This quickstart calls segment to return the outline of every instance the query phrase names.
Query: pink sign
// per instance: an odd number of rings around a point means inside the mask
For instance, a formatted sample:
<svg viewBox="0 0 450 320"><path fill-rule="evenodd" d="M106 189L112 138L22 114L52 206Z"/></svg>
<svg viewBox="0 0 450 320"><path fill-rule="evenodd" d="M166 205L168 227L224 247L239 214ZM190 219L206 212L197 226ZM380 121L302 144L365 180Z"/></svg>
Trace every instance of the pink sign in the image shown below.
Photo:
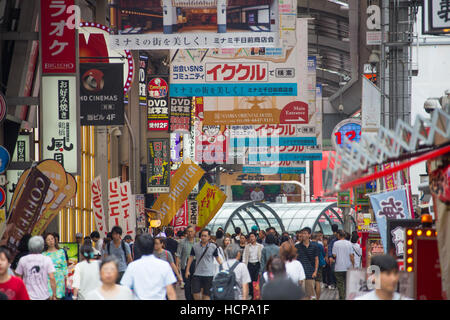
<svg viewBox="0 0 450 320"><path fill-rule="evenodd" d="M97 231L101 234L105 236L108 232L105 221L105 217L103 205L102 194L101 180L101 176L98 176L92 181L91 186L91 197L92 207L94 215Z"/></svg>
<svg viewBox="0 0 450 320"><path fill-rule="evenodd" d="M76 73L76 24L74 0L41 0L41 42L42 74L59 73Z"/></svg>
<svg viewBox="0 0 450 320"><path fill-rule="evenodd" d="M174 233L176 233L181 230L184 230L188 225L188 203L186 200L184 203L173 219L170 225L174 226Z"/></svg>

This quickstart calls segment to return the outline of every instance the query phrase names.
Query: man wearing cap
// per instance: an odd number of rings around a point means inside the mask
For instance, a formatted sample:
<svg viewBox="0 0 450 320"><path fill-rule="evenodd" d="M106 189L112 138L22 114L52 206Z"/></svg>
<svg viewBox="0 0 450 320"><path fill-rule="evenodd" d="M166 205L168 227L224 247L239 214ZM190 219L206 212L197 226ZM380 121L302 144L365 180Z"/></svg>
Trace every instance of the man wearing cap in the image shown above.
<svg viewBox="0 0 450 320"><path fill-rule="evenodd" d="M262 250L264 246L261 244L257 243L257 236L256 232L252 226L252 231L249 235L249 244L246 245L243 254L243 263L247 266L252 282L257 281L260 268L261 256ZM253 297L253 287L251 284L250 287L249 294Z"/></svg>

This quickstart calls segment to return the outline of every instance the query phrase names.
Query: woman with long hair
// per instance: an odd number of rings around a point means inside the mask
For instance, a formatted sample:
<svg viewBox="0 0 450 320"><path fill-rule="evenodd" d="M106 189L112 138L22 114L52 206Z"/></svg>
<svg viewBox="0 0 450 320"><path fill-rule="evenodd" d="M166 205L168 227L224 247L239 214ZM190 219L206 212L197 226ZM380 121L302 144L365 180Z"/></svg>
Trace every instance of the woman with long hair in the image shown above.
<svg viewBox="0 0 450 320"><path fill-rule="evenodd" d="M53 233L48 233L44 235L45 246L45 250L43 253L44 256L50 257L53 263L55 268L55 272L54 274L56 282L56 295L57 299L61 299L65 297L66 292L66 288L68 273L68 269L65 251L59 247L55 237ZM49 284L50 295L52 293L51 289Z"/></svg>
<svg viewBox="0 0 450 320"><path fill-rule="evenodd" d="M280 247L280 258L285 264L287 276L296 284L302 286L303 282L306 278L305 274L304 269L300 261L297 260L297 248L289 241L284 241Z"/></svg>

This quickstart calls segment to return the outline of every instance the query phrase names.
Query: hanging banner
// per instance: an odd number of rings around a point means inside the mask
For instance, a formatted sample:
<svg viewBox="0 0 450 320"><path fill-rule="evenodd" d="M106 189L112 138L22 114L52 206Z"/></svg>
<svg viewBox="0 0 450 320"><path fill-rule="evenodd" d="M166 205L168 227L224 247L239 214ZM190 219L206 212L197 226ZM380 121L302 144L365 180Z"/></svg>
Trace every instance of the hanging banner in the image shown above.
<svg viewBox="0 0 450 320"><path fill-rule="evenodd" d="M395 189L397 185L395 180L396 180L397 175L398 174L395 173L391 174L384 176L385 189L388 190L393 190ZM385 170L392 168L395 165L392 163L386 163L388 164L383 164L382 169Z"/></svg>
<svg viewBox="0 0 450 320"><path fill-rule="evenodd" d="M147 98L148 114L148 131L169 131L169 93L168 76L152 76L154 75L148 77L148 88L147 86L148 94Z"/></svg>
<svg viewBox="0 0 450 320"><path fill-rule="evenodd" d="M51 180L37 168L32 168L27 176L24 184L21 189L16 188L16 196L9 214L6 226L0 242L0 245L6 245L10 250L13 256L17 253L18 245L23 236L28 233L31 233L37 219L51 183Z"/></svg>
<svg viewBox="0 0 450 320"><path fill-rule="evenodd" d="M41 0L40 17L40 37L41 49L40 53L42 61L42 74L69 73L76 73L76 66L77 62L76 55L76 34L77 22L79 18L75 16L75 0Z"/></svg>
<svg viewBox="0 0 450 320"><path fill-rule="evenodd" d="M109 125L124 125L124 102L123 79L123 64L115 63L80 63L80 122L82 126Z"/></svg>
<svg viewBox="0 0 450 320"><path fill-rule="evenodd" d="M97 176L91 183L90 187L91 195L91 200L94 217L95 221L96 229L102 236L106 236L109 230L106 223L105 211L103 205L103 196L102 187L101 176Z"/></svg>
<svg viewBox="0 0 450 320"><path fill-rule="evenodd" d="M40 108L42 121L40 133L42 146L41 150L43 159L53 159L59 162L68 173L79 174L80 153L78 148L79 130L79 121L77 113L77 105L76 101L77 97L76 80L75 76L46 76L42 78L41 98L44 108Z"/></svg>
<svg viewBox="0 0 450 320"><path fill-rule="evenodd" d="M170 223L194 187L200 180L205 173L205 171L195 164L187 164L183 163L179 169L175 173L172 177L172 180L169 194L160 194L153 206L152 209L159 211L162 216L161 222L163 226Z"/></svg>
<svg viewBox="0 0 450 320"><path fill-rule="evenodd" d="M279 34L283 35L296 26L291 23L296 18L297 0L250 0L246 1L234 0L180 1L170 0L158 1L144 0L142 1L121 1L110 5L113 14L118 15L119 19L114 26L118 30L118 35L111 35L111 45L118 48L125 48L131 50L138 50L216 48L241 48L259 46L268 47L281 46L285 43L280 38Z"/></svg>
<svg viewBox="0 0 450 320"><path fill-rule="evenodd" d="M55 200L49 205L45 207L45 209L40 216L31 234L36 235L42 234L55 217L59 214L60 210L66 207L70 200L71 200L76 196L77 188L77 183L75 177L69 173L66 173L66 177L67 183L61 192Z"/></svg>
<svg viewBox="0 0 450 320"><path fill-rule="evenodd" d="M113 178L108 180L108 221L109 229L111 230L113 226L124 226L124 215L122 210L121 201L121 190L120 185L121 185L119 176L118 178Z"/></svg>
<svg viewBox="0 0 450 320"><path fill-rule="evenodd" d="M190 200L188 201L189 215L189 225L196 226L198 222L198 202L195 200Z"/></svg>
<svg viewBox="0 0 450 320"><path fill-rule="evenodd" d="M134 198L131 192L131 186L129 181L120 184L120 194L121 212L123 215L123 224L121 225L124 235L130 235L134 240L136 235L136 213L134 203Z"/></svg>
<svg viewBox="0 0 450 320"><path fill-rule="evenodd" d="M188 225L188 201L185 201L181 208L180 208L170 224L173 228L175 235L178 231L182 230L181 231L185 229Z"/></svg>
<svg viewBox="0 0 450 320"><path fill-rule="evenodd" d="M29 162L30 160L30 138L31 134L19 134L11 161L14 162Z"/></svg>
<svg viewBox="0 0 450 320"><path fill-rule="evenodd" d="M378 87L365 77L361 77L362 81L362 96L361 115L362 121L361 128L362 132L373 132L377 133L380 127L381 123L381 111L380 113L382 94Z"/></svg>
<svg viewBox="0 0 450 320"><path fill-rule="evenodd" d="M191 110L193 102L191 97L170 97L170 132L190 132L191 124Z"/></svg>
<svg viewBox="0 0 450 320"><path fill-rule="evenodd" d="M135 209L137 222L137 228L142 229L146 228L146 224L147 216L145 213L145 196L141 194L134 195L135 199Z"/></svg>
<svg viewBox="0 0 450 320"><path fill-rule="evenodd" d="M412 219L408 207L408 203L405 190L403 189L398 190L392 191L380 194L369 195L370 200L376 219L380 235L382 240L384 251L387 252L387 219Z"/></svg>
<svg viewBox="0 0 450 320"><path fill-rule="evenodd" d="M196 198L198 205L198 220L197 224L196 231L198 231L206 226L220 209L225 201L227 197L217 186L210 185L209 183L205 183L203 187Z"/></svg>
<svg viewBox="0 0 450 320"><path fill-rule="evenodd" d="M168 193L170 190L170 140L167 138L162 138L160 139L147 139L148 152L147 173L147 193Z"/></svg>

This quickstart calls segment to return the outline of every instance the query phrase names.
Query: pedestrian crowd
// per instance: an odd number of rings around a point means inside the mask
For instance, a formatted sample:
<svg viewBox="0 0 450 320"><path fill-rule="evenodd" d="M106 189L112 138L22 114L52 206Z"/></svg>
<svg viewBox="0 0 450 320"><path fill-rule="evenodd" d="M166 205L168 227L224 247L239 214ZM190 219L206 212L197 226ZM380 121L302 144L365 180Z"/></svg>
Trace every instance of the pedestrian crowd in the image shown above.
<svg viewBox="0 0 450 320"><path fill-rule="evenodd" d="M209 229L200 230L196 239L195 227L190 226L175 235L173 228L152 229L150 233L139 234L135 239L128 235L122 236L122 229L115 225L103 240L96 230L87 237L76 233L80 259L74 268L72 280L69 284L69 259L66 251L59 247L59 234L51 233L40 236L25 235L18 246L18 252L12 261L9 251L6 247L0 247L0 295L10 300L59 300L63 299L80 300L177 300L176 285L183 289L186 300L226 299L231 300L319 300L323 287L339 291L339 299L345 299L346 273L351 268L360 268L362 252L356 231L351 235L332 225L333 236L327 237L320 232L312 233L311 228L305 227L294 235L284 232L280 236L274 227L263 230L254 225L246 236L238 226L233 234L225 233L221 227L212 235ZM394 273L384 291L371 294L366 299L397 297L391 292L395 284L395 276L398 272L390 261L373 261L384 267L380 271Z"/></svg>

